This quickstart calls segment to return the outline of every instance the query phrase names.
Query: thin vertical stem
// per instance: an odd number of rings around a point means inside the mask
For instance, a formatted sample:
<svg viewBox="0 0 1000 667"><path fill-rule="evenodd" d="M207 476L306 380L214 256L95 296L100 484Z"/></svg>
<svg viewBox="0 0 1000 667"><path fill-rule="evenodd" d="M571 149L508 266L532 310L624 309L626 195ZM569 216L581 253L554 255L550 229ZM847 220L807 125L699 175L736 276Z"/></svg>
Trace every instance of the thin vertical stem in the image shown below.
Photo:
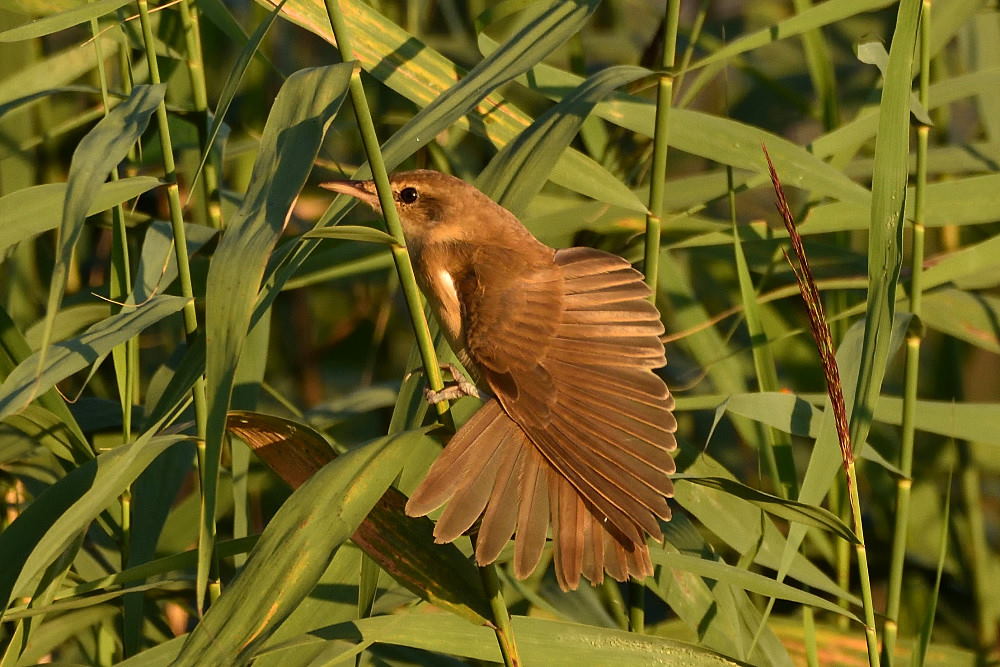
<svg viewBox="0 0 1000 667"><path fill-rule="evenodd" d="M349 84L349 94L362 138L363 147L370 166L387 229L396 241L392 248L392 254L410 316L422 362L431 389L436 391L443 388L443 380L430 330L422 308L422 302L392 192L385 164L381 152L374 124L364 91L359 68L354 69ZM496 566L491 564L479 569L493 614L494 630L506 667L514 667L521 664L518 654L509 614L500 586ZM337 0L324 0L334 36L343 61L348 62L354 59L351 37ZM448 403L440 402L436 406L439 415L448 425L453 425Z"/></svg>
<svg viewBox="0 0 1000 667"><path fill-rule="evenodd" d="M112 207L112 243L110 252L109 297L112 302L122 302L131 285L131 273L124 210L120 203ZM138 337L132 337L112 350L121 405L123 442L127 443L131 438L133 397L136 383L138 354ZM127 567L130 559L132 538L131 531L132 492L130 484L120 496L121 517L119 550L122 568ZM90 22L105 117L110 111L110 97L108 91L108 79L99 32L99 23L95 17ZM123 604L122 622L124 643L123 650L126 657L134 647L129 640L131 633L128 626L135 623L127 604ZM118 166L111 170L111 181L119 181ZM112 305L113 312L122 310L120 306Z"/></svg>
<svg viewBox="0 0 1000 667"><path fill-rule="evenodd" d="M644 269L646 280L652 289L651 298L655 304L662 218L668 148L669 114L673 90L674 75L672 71L675 61L680 4L679 0L668 0L664 17L663 51L661 61L662 71L657 84L657 100L648 211L646 217Z"/></svg>
<svg viewBox="0 0 1000 667"><path fill-rule="evenodd" d="M206 81L198 12L197 8L191 6L191 0L182 0L178 6L185 39L186 63L191 83L194 108L200 119L198 126L199 137L202 151L206 150L208 127L208 105ZM218 171L216 162L208 155L203 171L203 191L202 204L207 219L214 228L222 227Z"/></svg>
<svg viewBox="0 0 1000 667"><path fill-rule="evenodd" d="M880 663L871 585L869 575L856 473L855 460L839 368L836 361L830 328L823 309L823 303L800 236L776 171L765 146L764 150L777 201L777 207L782 217L798 262L798 266L789 260L807 310L811 329L819 351L833 412L845 470L846 482L854 530L859 542L855 546L865 619L865 633L870 667L879 667Z"/></svg>
<svg viewBox="0 0 1000 667"><path fill-rule="evenodd" d="M899 465L902 476L897 480L894 534L888 585L883 657L889 666L894 663L904 570L912 479L912 469L915 434L915 414L918 395L920 354L923 333L919 321L922 308L922 270L924 258L928 144L930 127L922 124L917 130L917 149L914 217L912 231L910 309L917 324L907 337L904 383L901 446ZM919 78L919 98L923 106L929 106L931 0L923 0L919 38L920 73Z"/></svg>
<svg viewBox="0 0 1000 667"><path fill-rule="evenodd" d="M661 73L657 84L656 107L648 211L646 217L644 264L645 279L651 290L650 299L655 306L657 292L659 255L668 149L669 113L673 92L675 58L680 6L680 0L667 0L663 22L663 49L661 59ZM629 629L634 632L644 633L644 584L637 581L629 581Z"/></svg>
<svg viewBox="0 0 1000 667"><path fill-rule="evenodd" d="M859 542L855 547L859 578L862 590L862 599L864 612L865 634L870 667L879 667L880 663L874 606L867 559L855 465L853 458L848 463L845 468L848 492L853 522L853 528Z"/></svg>
<svg viewBox="0 0 1000 667"><path fill-rule="evenodd" d="M522 664L519 656L509 613L502 595L499 578L495 566L491 565L478 568L480 573L492 613L495 625L495 630L504 663L508 667L515 667Z"/></svg>
<svg viewBox="0 0 1000 667"><path fill-rule="evenodd" d="M387 172L360 76L360 72L356 67L349 84L349 93L361 135L363 145L372 173L386 225L389 232L396 240L392 253L416 338L421 358L431 389L436 391L443 388L443 377L438 363L430 330L421 305L422 301L393 197ZM335 38L343 61L353 60L353 50L348 29L339 8L337 0L326 0L326 6ZM444 417L448 412L448 403L443 401L436 405L438 414Z"/></svg>
<svg viewBox="0 0 1000 667"><path fill-rule="evenodd" d="M837 584L844 590L850 590L850 577L851 563L850 544L843 540L838 540L835 546L835 568ZM830 509L847 523L851 520L850 510L846 490L846 480L839 478L831 485L830 498ZM838 617L836 621L837 627L844 632L848 631L850 626L849 620L845 617ZM840 599L840 605L846 609L850 609L850 602Z"/></svg>
<svg viewBox="0 0 1000 667"><path fill-rule="evenodd" d="M182 206L177 178L173 148L165 102L161 102L156 111L157 124L164 167L169 210L181 295L189 299L182 312L186 337L190 343L198 329L198 325L184 223ZM207 412L206 387L204 377L200 375L192 390L197 436L197 453L200 470L204 473ZM148 0L137 0L146 57L149 68L150 82L155 85L161 82L150 18ZM199 551L213 548L215 537L214 512L205 506L203 494L200 512ZM202 582L207 581L207 573L198 573L196 595L198 612L203 609L205 592ZM202 489L207 480L201 478Z"/></svg>

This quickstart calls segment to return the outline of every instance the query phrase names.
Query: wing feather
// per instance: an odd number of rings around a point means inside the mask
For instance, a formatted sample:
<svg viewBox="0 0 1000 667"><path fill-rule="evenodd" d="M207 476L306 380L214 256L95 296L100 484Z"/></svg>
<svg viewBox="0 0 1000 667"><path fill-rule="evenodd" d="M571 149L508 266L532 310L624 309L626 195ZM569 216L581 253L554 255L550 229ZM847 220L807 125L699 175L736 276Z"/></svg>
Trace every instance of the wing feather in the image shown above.
<svg viewBox="0 0 1000 667"><path fill-rule="evenodd" d="M653 370L665 364L661 322L642 277L622 258L582 247L555 252L554 261L511 270L511 278L484 286L475 274L460 284L465 352L495 396L455 436L407 506L408 513L426 513L448 501L434 535L452 540L483 516L475 557L480 564L494 561L513 532L515 538L514 573L526 577L538 563L551 524L557 580L563 588L576 588L581 576L598 583L607 574L618 580L653 573L645 535L663 539L658 520L671 516L666 499L674 492L668 476L676 469L670 453L676 446L673 396Z"/></svg>

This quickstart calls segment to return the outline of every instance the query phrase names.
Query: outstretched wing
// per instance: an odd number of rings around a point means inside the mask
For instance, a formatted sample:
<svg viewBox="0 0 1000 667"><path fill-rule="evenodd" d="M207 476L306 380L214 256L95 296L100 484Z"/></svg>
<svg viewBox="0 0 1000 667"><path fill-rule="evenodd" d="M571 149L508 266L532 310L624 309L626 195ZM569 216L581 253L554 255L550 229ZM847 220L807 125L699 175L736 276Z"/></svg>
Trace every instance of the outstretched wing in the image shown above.
<svg viewBox="0 0 1000 667"><path fill-rule="evenodd" d="M673 494L668 475L676 469L669 452L675 448L673 400L662 380L651 371L666 362L659 336L664 330L641 277L624 259L593 249L575 248L556 252L553 263L517 277L500 288L462 296L466 352L496 397L458 432L407 506L410 514L423 514L451 499L435 534L442 542L456 538L483 514L477 549L478 562L491 562L516 528L515 574L525 577L537 563L547 523L551 522L556 550L556 570L561 586L575 588L581 575L598 582L606 571L617 579L652 573L644 535L663 538L657 519L671 516L665 498ZM465 289L477 289L476 281L467 281Z"/></svg>

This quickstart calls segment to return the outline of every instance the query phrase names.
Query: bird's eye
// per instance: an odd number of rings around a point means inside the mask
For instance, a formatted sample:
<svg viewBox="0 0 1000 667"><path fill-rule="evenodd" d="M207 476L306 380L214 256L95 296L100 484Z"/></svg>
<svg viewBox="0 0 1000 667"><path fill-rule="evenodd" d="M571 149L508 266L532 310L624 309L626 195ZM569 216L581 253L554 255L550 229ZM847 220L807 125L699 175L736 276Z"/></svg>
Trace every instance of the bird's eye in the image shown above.
<svg viewBox="0 0 1000 667"><path fill-rule="evenodd" d="M413 187L406 187L400 191L399 198L402 203L408 204L412 203L417 200L419 195L417 190Z"/></svg>

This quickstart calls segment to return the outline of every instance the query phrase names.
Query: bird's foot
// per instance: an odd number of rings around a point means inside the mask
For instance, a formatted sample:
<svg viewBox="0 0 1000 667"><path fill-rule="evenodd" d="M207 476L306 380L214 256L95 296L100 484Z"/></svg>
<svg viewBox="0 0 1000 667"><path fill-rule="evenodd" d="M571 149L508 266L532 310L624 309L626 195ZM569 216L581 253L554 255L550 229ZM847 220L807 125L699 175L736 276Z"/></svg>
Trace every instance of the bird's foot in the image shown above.
<svg viewBox="0 0 1000 667"><path fill-rule="evenodd" d="M433 405L445 401L451 401L467 396L473 396L481 400L486 400L490 396L482 391L453 364L442 364L441 369L448 372L452 377L454 382L437 391L425 387L424 393L426 400Z"/></svg>

